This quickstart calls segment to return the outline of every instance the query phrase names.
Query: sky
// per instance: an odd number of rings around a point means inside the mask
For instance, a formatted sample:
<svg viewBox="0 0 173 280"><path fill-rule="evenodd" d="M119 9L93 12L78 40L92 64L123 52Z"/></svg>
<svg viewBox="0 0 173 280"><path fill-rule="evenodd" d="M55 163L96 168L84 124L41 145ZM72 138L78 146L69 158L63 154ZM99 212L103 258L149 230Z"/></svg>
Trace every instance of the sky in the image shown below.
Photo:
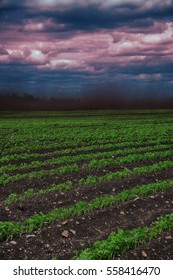
<svg viewBox="0 0 173 280"><path fill-rule="evenodd" d="M130 95L148 95L157 94L164 96L173 94L173 0L79 0L0 0L0 92L13 92L38 94L43 96L66 95L82 96L82 94L94 90L104 89L106 95L106 90L110 88L122 90Z"/></svg>

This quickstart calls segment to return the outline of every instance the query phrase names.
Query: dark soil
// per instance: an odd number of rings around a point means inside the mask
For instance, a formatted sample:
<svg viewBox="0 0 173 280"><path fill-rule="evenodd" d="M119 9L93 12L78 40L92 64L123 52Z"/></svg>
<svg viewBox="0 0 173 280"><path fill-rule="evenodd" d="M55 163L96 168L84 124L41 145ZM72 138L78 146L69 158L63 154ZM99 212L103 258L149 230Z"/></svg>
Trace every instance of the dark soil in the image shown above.
<svg viewBox="0 0 173 280"><path fill-rule="evenodd" d="M25 179L11 183L6 186L2 186L0 185L1 190L1 194L0 201L1 202L9 195L14 192L18 194L22 193L30 188L37 190L46 188L50 188L51 184L59 184L68 181L72 181L75 185L81 178L85 179L87 176L91 175L102 176L109 172L112 172L123 171L124 168L132 169L136 167L139 167L151 165L156 163L154 158L149 160L142 160L139 162L135 162L127 164L119 165L115 165L107 167L94 169L86 169L81 167L81 168L78 172L74 172L62 175L58 174L58 172L56 176L52 176L46 175L43 179L39 178L39 176L31 180L32 179ZM173 156L170 157L160 158L160 161L172 160ZM157 158L158 163L159 162L159 158ZM160 170L164 173L166 171ZM170 178L169 175L168 173L168 177Z"/></svg>
<svg viewBox="0 0 173 280"><path fill-rule="evenodd" d="M149 226L151 224L161 216L173 212L173 189L169 189L165 191L153 194L147 197L139 198L114 205L106 209L97 210L92 213L70 218L65 221L56 222L55 224L47 224L45 228L36 230L32 233L28 233L24 234L20 237L17 236L12 239L16 244L10 243L11 241L4 241L0 243L0 259L50 259L54 258L63 259L70 259L78 252L84 248L89 247L94 241L106 239L112 231L116 232L119 228L130 229L137 227ZM93 186L79 186L77 182L81 177L85 178L88 175L102 175L107 172L123 170L126 167L132 169L137 166L149 165L155 163L153 160L142 161L137 165L136 163L120 166L111 166L107 168L90 171L84 170L82 172L69 174L62 176L57 176L53 178L48 176L44 179L24 180L1 188L1 201L6 198L9 193L16 192L21 193L31 187L37 190L41 188L48 188L53 183L61 183L70 179L75 185L74 189L67 191L61 191L28 199L22 202L13 203L7 207L1 203L0 208L0 221L12 221L14 222L21 221L35 214L41 212L46 213L58 207L67 207L81 200L92 201L95 197L102 196L106 194L115 194L126 189L130 189L139 185L152 183L172 178L172 168L163 169L159 171L136 176L127 177L122 179L116 179L111 182L107 182ZM158 238L150 241L145 246L140 246L118 256L117 259L172 259L172 245L173 231L169 231L161 234ZM69 234L68 239L62 236L63 230L67 230ZM145 257L141 254L145 251Z"/></svg>
<svg viewBox="0 0 173 280"><path fill-rule="evenodd" d="M72 190L66 191L60 191L27 199L23 201L19 202L15 202L9 205L0 204L0 208L1 216L1 221L12 221L14 222L21 221L37 213L42 212L46 213L49 212L55 208L62 207L67 207L76 203L83 200L88 202L92 201L95 197L102 196L109 194L116 194L126 189L131 189L139 185L153 183L157 182L160 180L166 180L172 178L171 168L167 169L145 174L141 178L141 175L129 177L122 179L116 179L113 181L102 183L96 185L90 186L80 186L76 185Z"/></svg>
<svg viewBox="0 0 173 280"><path fill-rule="evenodd" d="M27 152L32 153L36 153L43 154L56 151L59 149L60 150L73 149L83 147L88 147L92 145L99 145L100 143L97 144L96 142L91 143L91 142L89 143L85 142L87 143L83 143L76 145L69 145L63 146L63 144L55 146L56 147L49 148L35 149L31 149ZM8 148L3 154L3 156L9 155L13 155L17 153L16 152L12 152L8 153ZM112 144L116 142L110 141L105 141L104 144ZM22 151L18 151L17 154L23 154L26 152ZM51 141L49 139L48 143L57 141L57 139L55 139ZM127 141L124 142L127 143ZM123 143L122 141L121 143Z"/></svg>
<svg viewBox="0 0 173 280"><path fill-rule="evenodd" d="M139 198L123 203L117 204L105 209L95 211L89 214L83 215L79 217L73 217L62 222L58 222L54 224L47 224L45 228L37 230L30 234L25 234L21 237L14 237L13 239L16 243L15 245L5 241L0 243L0 259L51 259L55 257L59 259L70 259L74 254L97 240L105 239L112 231L116 232L119 228L130 229L137 227L149 226L150 225L161 216L172 212L173 208L173 189L168 189L168 190L151 195L147 197ZM171 250L161 250L159 257L161 259L170 259L171 254ZM165 239L160 236L159 246L161 247L165 245ZM69 234L68 238L63 237L62 234L63 230L68 230ZM148 256L151 256L153 251L152 246L147 249ZM169 239L173 238L171 231ZM150 245L156 240L152 240ZM157 253L154 258L158 258ZM168 247L170 248L169 242Z"/></svg>
<svg viewBox="0 0 173 280"><path fill-rule="evenodd" d="M120 112L118 119L106 118L96 119L89 118L82 122L79 119L79 115L74 115L76 122L67 115L69 122L56 120L49 122L41 122L42 127L34 126L28 122L18 125L18 121L2 127L8 130L2 131L0 152L2 156L8 155L23 154L31 155L28 160L11 160L8 164L16 164L19 168L8 175L14 179L13 175L27 173L38 170L51 170L61 165L51 165L23 170L20 169L20 164L38 160L42 161L54 157L58 158L90 153L94 156L95 152L116 151L121 146L109 149L101 148L101 144L124 144L122 151L126 148L150 146L148 141L154 139L172 144L172 126L162 128L166 122L172 121L172 113L166 121L161 114L158 118L137 115L123 117L123 113ZM139 227L150 226L162 216L173 212L173 187L166 190L153 193L145 197L137 197L122 203L116 203L106 208L99 209L77 216L72 216L64 221L58 221L54 223L45 223L44 228L36 228L33 232L16 235L12 239L0 241L0 259L15 260L22 259L43 260L55 258L68 260L85 248L89 247L96 241L106 239L110 234L121 228L125 230ZM173 178L173 168L162 169L158 171L140 175L131 176L90 186L79 185L79 179L85 179L89 175L102 176L110 172L122 171L126 168L131 169L156 164L160 161L173 160L173 156L168 156L126 164L113 164L109 167L93 169L86 169L87 160L79 161L79 171L62 175L57 173L54 177L48 175L43 178L38 177L31 179L17 180L7 185L0 184L0 221L18 223L36 214L50 212L55 208L68 207L80 201L92 202L95 197L99 197L109 194L117 194L121 191L139 186ZM173 228L144 244L115 256L115 259L161 259L165 260L173 258ZM72 182L74 187L68 191L63 190L13 203L7 206L4 201L10 194L15 193L21 195L30 188L36 191L50 188L52 184L60 184L68 180ZM64 151L69 148L89 147L97 144L97 148L90 151L80 151L62 155L50 155L55 151ZM17 152L10 150L14 145L16 150L22 147L27 150ZM129 147L127 139L129 134L129 141L134 140L133 146ZM31 152L38 154L38 158L32 159ZM155 151L163 151L150 143ZM35 143L39 149L34 150ZM160 127L155 131L155 125ZM136 146L136 141L141 140ZM100 135L103 129L104 135ZM63 235L66 230L66 237ZM87 116L91 116L88 111Z"/></svg>
<svg viewBox="0 0 173 280"><path fill-rule="evenodd" d="M156 238L148 242L144 245L139 246L136 248L120 255L116 258L119 260L142 260L140 259L148 260L146 259L152 260L156 260L154 259L161 260L173 260L173 230L172 230L161 233L157 238Z"/></svg>
<svg viewBox="0 0 173 280"><path fill-rule="evenodd" d="M57 151L59 149L52 148L50 152L50 149L44 149L37 151L39 152L33 152L39 155L37 156L39 157L30 158L22 160L17 160L13 159L8 162L5 164L6 165L13 164L30 163L34 161L47 160L52 158L52 153ZM105 148L99 148L99 146L98 144L98 148L86 151L77 151L72 153L68 153L53 155L53 158L57 158L66 157L76 156L80 154L89 154L91 153L115 151L120 149L119 147ZM152 147L157 145L155 144L140 144L142 145L126 146L122 147L122 150L127 149L136 148L140 148L150 146L151 148L148 152L153 151L151 152L156 151L167 150L168 148L163 149L159 149L156 147L153 149ZM168 143L163 143L168 145L173 144L172 142ZM2 162L0 163L0 167L5 165ZM118 156L118 157L128 155L124 153L124 154ZM147 152L135 152L138 153L143 154ZM83 146L81 146L81 148L87 147L87 145ZM112 143L105 143L108 144L114 144ZM66 150L65 146L64 149L65 150ZM79 149L80 146L78 146ZM16 153L19 154L21 153Z"/></svg>

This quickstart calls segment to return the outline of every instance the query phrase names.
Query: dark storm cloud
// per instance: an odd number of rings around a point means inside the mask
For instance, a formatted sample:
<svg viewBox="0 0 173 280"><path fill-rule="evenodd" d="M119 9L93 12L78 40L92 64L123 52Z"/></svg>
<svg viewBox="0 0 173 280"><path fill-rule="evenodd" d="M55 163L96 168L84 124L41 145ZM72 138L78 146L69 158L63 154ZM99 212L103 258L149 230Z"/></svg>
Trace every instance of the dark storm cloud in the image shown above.
<svg viewBox="0 0 173 280"><path fill-rule="evenodd" d="M55 94L72 94L76 93L76 84L78 84L77 90L84 89L81 87L88 85L89 81L92 83L93 76L86 72L66 70L60 70L52 71L48 70L40 71L36 70L33 65L25 65L17 64L13 63L8 65L0 65L0 93L4 91L9 91L21 93L33 93L37 94L41 93L47 95L52 96Z"/></svg>
<svg viewBox="0 0 173 280"><path fill-rule="evenodd" d="M6 87L16 88L24 92L46 92L50 94L62 91L76 91L106 83L110 84L119 83L124 87L125 81L136 91L144 87L151 81L161 89L167 85L171 88L171 76L173 72L173 53L172 49L173 27L173 1L147 0L119 0L115 1L91 0L86 1L82 0L25 0L21 1L9 0L0 0L0 89Z"/></svg>
<svg viewBox="0 0 173 280"><path fill-rule="evenodd" d="M138 24L138 27L144 28L152 25L152 21L147 19L155 19L160 18L163 20L169 16L173 16L173 5L170 1L166 1L160 5L160 1L154 1L155 5L146 5L144 4L150 1L125 1L125 3L117 3L115 2L107 6L103 5L104 1L90 1L89 4L82 5L83 1L73 1L69 2L69 5L63 6L63 1L53 1L52 5L42 6L37 5L36 1L31 1L31 5L28 5L29 1L1 1L0 6L0 17L3 22L14 23L25 22L30 19L36 22L42 20L50 19L54 22L66 24L64 30L92 30L102 28L114 28L123 25L130 24L131 26ZM55 27L52 29L48 27L43 30L46 31L58 31Z"/></svg>
<svg viewBox="0 0 173 280"><path fill-rule="evenodd" d="M76 7L59 12L52 13L51 16L58 22L67 24L67 28L76 29L90 30L102 28L108 29L111 28L119 27L123 25L137 26L137 23L139 28L145 28L153 25L153 20L160 17L163 19L168 17L166 16L173 15L173 7L169 7L164 9L160 9L140 10L138 5L132 5L130 6L125 4L118 7L111 7L107 9L103 9L95 5L91 5L87 7Z"/></svg>

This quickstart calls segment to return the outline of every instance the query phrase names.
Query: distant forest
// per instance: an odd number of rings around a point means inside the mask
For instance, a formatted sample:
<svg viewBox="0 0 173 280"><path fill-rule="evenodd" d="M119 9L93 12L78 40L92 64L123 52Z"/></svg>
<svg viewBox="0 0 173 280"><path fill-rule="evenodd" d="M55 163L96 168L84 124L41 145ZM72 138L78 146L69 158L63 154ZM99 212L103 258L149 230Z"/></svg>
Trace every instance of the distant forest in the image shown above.
<svg viewBox="0 0 173 280"><path fill-rule="evenodd" d="M173 98L159 99L150 98L148 99L144 98L138 99L129 99L119 95L115 97L116 96L110 95L104 95L94 94L87 97L82 98L66 97L57 97L46 98L34 97L33 95L27 94L22 96L17 94L4 94L0 93L0 111L13 110L46 110L50 111L57 110L85 110L90 109L88 110L97 109L173 109Z"/></svg>

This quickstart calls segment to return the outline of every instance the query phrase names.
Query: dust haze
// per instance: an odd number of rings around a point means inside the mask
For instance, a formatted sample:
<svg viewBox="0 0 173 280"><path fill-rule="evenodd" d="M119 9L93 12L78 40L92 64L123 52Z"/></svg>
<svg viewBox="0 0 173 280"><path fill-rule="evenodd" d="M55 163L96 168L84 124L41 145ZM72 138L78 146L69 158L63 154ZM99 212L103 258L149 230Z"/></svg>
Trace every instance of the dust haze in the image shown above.
<svg viewBox="0 0 173 280"><path fill-rule="evenodd" d="M41 94L35 96L31 94L20 94L13 92L0 93L0 111L13 110L46 110L50 111L57 110L78 110L117 109L173 109L173 97L168 96L164 97L153 92L147 93L141 95L136 93L130 92L127 93L123 90L119 88L114 88L99 87L84 91L83 93L75 96L66 95L64 94L51 97L47 96L41 97Z"/></svg>

